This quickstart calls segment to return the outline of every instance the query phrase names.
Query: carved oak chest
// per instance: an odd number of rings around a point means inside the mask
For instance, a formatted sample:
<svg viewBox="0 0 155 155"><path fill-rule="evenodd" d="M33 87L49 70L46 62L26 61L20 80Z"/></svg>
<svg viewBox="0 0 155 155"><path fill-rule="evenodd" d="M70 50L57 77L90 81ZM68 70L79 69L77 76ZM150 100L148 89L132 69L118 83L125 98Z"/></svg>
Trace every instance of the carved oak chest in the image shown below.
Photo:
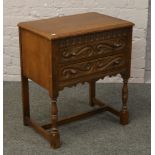
<svg viewBox="0 0 155 155"><path fill-rule="evenodd" d="M21 62L21 75L22 83L23 105L23 115L24 125L32 126L35 130L48 140L53 148L58 148L60 145L60 135L57 126L69 122L92 115L93 114L103 111L107 111L111 112L120 118L120 124L128 124L127 95L127 83L130 76L131 53L132 39L132 28L134 24L130 22L97 13L85 13L76 15L60 17L27 22L18 23L19 29L20 52ZM89 101L91 106L98 106L100 107L89 112L65 118L62 120L58 120L58 110L56 101L58 96L59 91L65 87L69 87L83 82L88 82L90 87L89 93L90 99ZM34 122L30 118L28 83L29 78L41 86L48 90L51 101L51 124L44 125L40 126ZM123 79L122 98L122 109L118 111L109 106L105 105L95 98L95 82L99 79L103 78L106 76L112 76L120 73ZM44 129L48 129L51 128L51 132L48 132Z"/></svg>

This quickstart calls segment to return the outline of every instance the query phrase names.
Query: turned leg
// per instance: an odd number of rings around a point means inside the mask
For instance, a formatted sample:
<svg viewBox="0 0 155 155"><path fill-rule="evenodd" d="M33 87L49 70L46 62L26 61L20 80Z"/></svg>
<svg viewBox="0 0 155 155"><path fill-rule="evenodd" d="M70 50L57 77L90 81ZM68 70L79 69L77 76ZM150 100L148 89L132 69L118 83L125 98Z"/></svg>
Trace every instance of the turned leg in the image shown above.
<svg viewBox="0 0 155 155"><path fill-rule="evenodd" d="M24 125L28 125L26 122L26 117L30 117L30 113L29 98L29 89L28 78L26 78L26 77L22 75L21 77L22 89L22 95L23 109L23 121Z"/></svg>
<svg viewBox="0 0 155 155"><path fill-rule="evenodd" d="M123 81L122 96L122 109L120 113L120 122L123 126L124 125L128 124L128 110L127 106L128 94L128 79L124 78L123 77Z"/></svg>
<svg viewBox="0 0 155 155"><path fill-rule="evenodd" d="M52 124L51 139L51 146L54 148L59 148L60 146L60 137L59 132L57 126L58 116L58 112L57 103L56 99L52 99L51 108L51 114L52 112L51 118Z"/></svg>
<svg viewBox="0 0 155 155"><path fill-rule="evenodd" d="M90 81L89 84L89 102L90 106L94 106L93 99L94 97L95 99L95 81Z"/></svg>

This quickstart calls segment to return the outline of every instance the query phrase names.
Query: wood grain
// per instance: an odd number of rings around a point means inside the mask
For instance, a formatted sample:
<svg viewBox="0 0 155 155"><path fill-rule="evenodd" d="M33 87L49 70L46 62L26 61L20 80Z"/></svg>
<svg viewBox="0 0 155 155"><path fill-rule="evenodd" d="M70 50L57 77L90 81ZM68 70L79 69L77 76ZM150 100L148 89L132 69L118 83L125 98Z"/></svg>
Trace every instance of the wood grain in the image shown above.
<svg viewBox="0 0 155 155"><path fill-rule="evenodd" d="M132 23L121 19L115 18L105 15L93 12L89 12L91 13L86 13L75 15L66 16L62 17L57 17L48 19L44 19L26 22L19 23L18 26L37 34L49 39L58 39L73 36L80 35L82 34L96 32L120 28L129 27L133 26L134 24Z"/></svg>

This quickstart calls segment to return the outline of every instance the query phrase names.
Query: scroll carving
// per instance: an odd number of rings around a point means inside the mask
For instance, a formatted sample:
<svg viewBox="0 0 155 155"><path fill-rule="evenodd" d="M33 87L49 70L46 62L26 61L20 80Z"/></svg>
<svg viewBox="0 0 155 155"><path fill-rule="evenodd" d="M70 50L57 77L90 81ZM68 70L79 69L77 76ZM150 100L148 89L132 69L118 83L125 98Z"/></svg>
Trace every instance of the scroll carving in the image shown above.
<svg viewBox="0 0 155 155"><path fill-rule="evenodd" d="M59 41L59 52L61 55L61 62L69 61L73 61L81 58L85 58L95 56L99 56L112 52L122 50L126 48L127 48L127 39L128 33L127 29L122 29L124 30L114 30L110 32L101 32L93 34L86 34L88 35L74 37Z"/></svg>
<svg viewBox="0 0 155 155"><path fill-rule="evenodd" d="M84 47L83 47L77 50L73 48L74 49L70 49L68 48L62 49L62 56L64 59L68 59L78 56L82 56L83 54L83 58L85 56L92 56L94 51L92 46L86 46Z"/></svg>
<svg viewBox="0 0 155 155"><path fill-rule="evenodd" d="M86 44L79 46L71 47L67 47L60 49L61 57L62 61L69 61L77 59L89 57L94 56L104 55L105 54L114 51L122 50L126 46L126 42L125 39L119 39L115 40L101 41L99 41L92 43L91 42L85 45Z"/></svg>
<svg viewBox="0 0 155 155"><path fill-rule="evenodd" d="M91 61L85 62L80 63L66 66L61 68L60 71L60 76L59 74L60 80L66 80L79 77L81 76L93 74L98 72L105 71L111 69L115 69L115 68L123 66L125 62L124 63L123 55L114 55L116 56L111 56L103 58L99 58Z"/></svg>

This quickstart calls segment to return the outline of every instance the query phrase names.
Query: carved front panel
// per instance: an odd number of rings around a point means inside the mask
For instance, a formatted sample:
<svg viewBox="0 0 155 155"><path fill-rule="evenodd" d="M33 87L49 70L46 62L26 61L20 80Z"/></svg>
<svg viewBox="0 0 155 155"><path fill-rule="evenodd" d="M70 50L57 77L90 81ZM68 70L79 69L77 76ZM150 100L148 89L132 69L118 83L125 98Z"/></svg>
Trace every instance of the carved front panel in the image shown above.
<svg viewBox="0 0 155 155"><path fill-rule="evenodd" d="M122 51L126 52L125 51L128 47L127 42L128 44L128 39L129 31L126 27L126 29L121 29L110 31L94 33L85 35L68 38L63 39L58 42L58 48L59 62L62 63L68 62L72 62L83 59L87 59L96 58L112 54L116 54Z"/></svg>
<svg viewBox="0 0 155 155"><path fill-rule="evenodd" d="M125 65L125 61L124 54L118 54L120 55L116 55L100 58L96 58L96 59L84 62L82 62L70 65L65 65L67 66L61 65L59 67L59 81L64 81L74 79L85 76L90 76L99 73L106 72L119 69Z"/></svg>

